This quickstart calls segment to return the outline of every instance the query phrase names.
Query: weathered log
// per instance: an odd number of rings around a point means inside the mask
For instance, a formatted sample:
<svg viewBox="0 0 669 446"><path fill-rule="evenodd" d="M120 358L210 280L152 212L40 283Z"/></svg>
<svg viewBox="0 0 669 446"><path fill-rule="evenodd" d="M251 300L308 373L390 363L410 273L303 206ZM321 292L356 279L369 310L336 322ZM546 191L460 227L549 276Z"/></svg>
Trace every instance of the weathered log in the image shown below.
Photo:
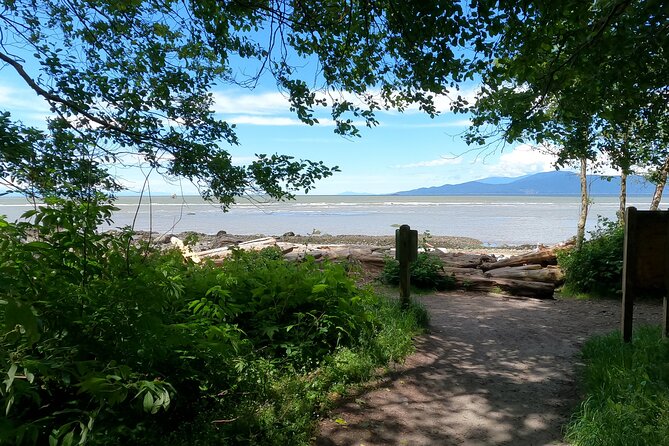
<svg viewBox="0 0 669 446"><path fill-rule="evenodd" d="M462 268L458 267L444 266L443 269L445 275L453 275L451 274L460 275L475 275L483 277L483 271L479 269L475 268Z"/></svg>
<svg viewBox="0 0 669 446"><path fill-rule="evenodd" d="M226 246L224 247L223 247L202 251L195 253L199 256L203 257L207 257L216 256L220 254L227 255L231 251L231 247Z"/></svg>
<svg viewBox="0 0 669 446"><path fill-rule="evenodd" d="M263 237L265 238L256 239L240 243L237 245L240 249L251 250L263 249L267 247L273 246L277 244L276 238L272 237Z"/></svg>
<svg viewBox="0 0 669 446"><path fill-rule="evenodd" d="M495 288L498 288L511 295L536 298L541 299L549 299L553 298L555 286L550 283L510 279L502 278L486 277L468 274L449 274L456 280L456 287L471 291L485 291L489 292Z"/></svg>
<svg viewBox="0 0 669 446"><path fill-rule="evenodd" d="M557 264L557 258L554 251L548 249L512 257L495 262L483 264L479 267L485 271L504 267L523 266L521 265L535 264L544 266Z"/></svg>
<svg viewBox="0 0 669 446"><path fill-rule="evenodd" d="M541 299L552 299L554 294L555 287L553 284L542 282L534 282L522 280L496 278L494 280L496 286L512 295L529 297Z"/></svg>
<svg viewBox="0 0 669 446"><path fill-rule="evenodd" d="M353 259L359 262L367 264L375 265L383 267L385 264L385 257L376 255L360 255L353 258Z"/></svg>
<svg viewBox="0 0 669 446"><path fill-rule="evenodd" d="M494 256L483 254L474 254L462 253L444 252L439 249L430 252L430 253L439 257L445 266L461 268L477 268L484 264L487 264L496 260Z"/></svg>
<svg viewBox="0 0 669 446"><path fill-rule="evenodd" d="M555 284L546 282L541 282L530 280L522 280L499 277L491 277L479 270L472 270L477 273L471 273L451 272L445 274L454 278L457 287L470 291L478 291L489 292L497 288L511 295L516 296L532 297L539 299L552 299L555 288Z"/></svg>
<svg viewBox="0 0 669 446"><path fill-rule="evenodd" d="M541 282L550 283L555 285L560 284L564 281L564 275L559 267L551 266L543 268L539 265L524 265L526 266L514 267L504 267L490 270L485 273L485 277L512 279L535 282Z"/></svg>

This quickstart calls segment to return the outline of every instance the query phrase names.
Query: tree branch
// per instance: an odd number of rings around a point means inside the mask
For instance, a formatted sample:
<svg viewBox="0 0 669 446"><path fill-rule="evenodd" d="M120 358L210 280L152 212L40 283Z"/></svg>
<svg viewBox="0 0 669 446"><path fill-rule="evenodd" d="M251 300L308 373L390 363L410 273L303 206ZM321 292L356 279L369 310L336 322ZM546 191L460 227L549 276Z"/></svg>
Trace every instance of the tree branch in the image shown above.
<svg viewBox="0 0 669 446"><path fill-rule="evenodd" d="M60 104L69 108L74 112L101 126L102 128L120 133L138 142L143 142L150 141L165 146L166 144L159 139L148 137L140 133L132 132L99 117L87 111L74 102L46 90L36 83L25 70L21 64L6 54L0 52L0 60L4 61L13 68L32 90L52 104Z"/></svg>

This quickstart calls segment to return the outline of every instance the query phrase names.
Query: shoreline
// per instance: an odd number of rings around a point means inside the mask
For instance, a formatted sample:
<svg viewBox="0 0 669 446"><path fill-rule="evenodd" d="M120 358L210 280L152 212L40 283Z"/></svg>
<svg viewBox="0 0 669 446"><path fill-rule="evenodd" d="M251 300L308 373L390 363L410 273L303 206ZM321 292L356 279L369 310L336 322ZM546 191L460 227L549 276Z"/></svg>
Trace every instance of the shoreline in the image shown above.
<svg viewBox="0 0 669 446"><path fill-rule="evenodd" d="M137 238L145 240L150 239L157 244L169 244L172 237L176 237L183 241L192 240L192 250L196 252L233 245L257 239L269 237L275 238L279 242L284 242L302 245L328 245L367 246L389 249L395 248L395 237L383 235L368 235L354 234L340 235L320 234L304 236L290 232L280 235L255 234L247 235L229 234L225 231L220 231L216 234L208 234L191 231L161 234L157 232L137 231ZM496 246L486 245L479 240L470 237L431 235L423 239L419 234L419 247L438 248L445 251L468 253L487 254L505 257L522 254L536 250L538 245L502 245Z"/></svg>

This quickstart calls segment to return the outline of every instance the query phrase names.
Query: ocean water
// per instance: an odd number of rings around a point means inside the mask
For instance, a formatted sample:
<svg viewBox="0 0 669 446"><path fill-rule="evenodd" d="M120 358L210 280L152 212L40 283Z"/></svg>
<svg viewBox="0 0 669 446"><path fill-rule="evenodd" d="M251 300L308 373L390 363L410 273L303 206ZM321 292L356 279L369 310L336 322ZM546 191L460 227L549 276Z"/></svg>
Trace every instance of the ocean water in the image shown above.
<svg viewBox="0 0 669 446"><path fill-rule="evenodd" d="M115 205L120 209L114 214L114 228L133 224L136 230L153 230L161 233L189 231L212 233L224 230L232 234L253 234L280 235L289 231L303 235L317 232L328 234L393 235L397 225L407 224L420 232L429 231L434 235L472 237L492 246L542 243L551 245L565 240L575 235L580 203L579 197L550 196L460 196L438 197L358 196L300 196L294 201L278 202L261 199L243 199L228 212L223 212L219 206L205 202L200 197L188 196L184 197L153 197L150 202L146 197L139 205L137 197L120 197ZM588 230L595 229L598 215L614 220L619 205L617 197L594 197L589 216ZM0 214L13 221L32 206L22 198L0 198ZM643 209L648 209L651 197L628 197L628 205ZM669 206L666 198L661 207L666 210Z"/></svg>

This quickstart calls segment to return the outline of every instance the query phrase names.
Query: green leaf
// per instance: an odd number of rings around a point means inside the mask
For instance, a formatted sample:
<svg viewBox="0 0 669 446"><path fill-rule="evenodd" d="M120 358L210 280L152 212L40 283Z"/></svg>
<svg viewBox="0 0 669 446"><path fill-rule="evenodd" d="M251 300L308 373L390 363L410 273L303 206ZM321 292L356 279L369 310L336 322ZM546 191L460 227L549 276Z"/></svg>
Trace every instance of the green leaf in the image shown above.
<svg viewBox="0 0 669 446"><path fill-rule="evenodd" d="M74 430L70 431L64 436L62 441L61 446L71 446L73 442L74 438Z"/></svg>
<svg viewBox="0 0 669 446"><path fill-rule="evenodd" d="M143 399L143 405L144 411L151 413L155 413L153 412L154 406L154 399L152 395L149 391L147 391Z"/></svg>
<svg viewBox="0 0 669 446"><path fill-rule="evenodd" d="M312 287L312 292L313 294L317 294L323 292L329 288L329 285L327 284L317 284Z"/></svg>

